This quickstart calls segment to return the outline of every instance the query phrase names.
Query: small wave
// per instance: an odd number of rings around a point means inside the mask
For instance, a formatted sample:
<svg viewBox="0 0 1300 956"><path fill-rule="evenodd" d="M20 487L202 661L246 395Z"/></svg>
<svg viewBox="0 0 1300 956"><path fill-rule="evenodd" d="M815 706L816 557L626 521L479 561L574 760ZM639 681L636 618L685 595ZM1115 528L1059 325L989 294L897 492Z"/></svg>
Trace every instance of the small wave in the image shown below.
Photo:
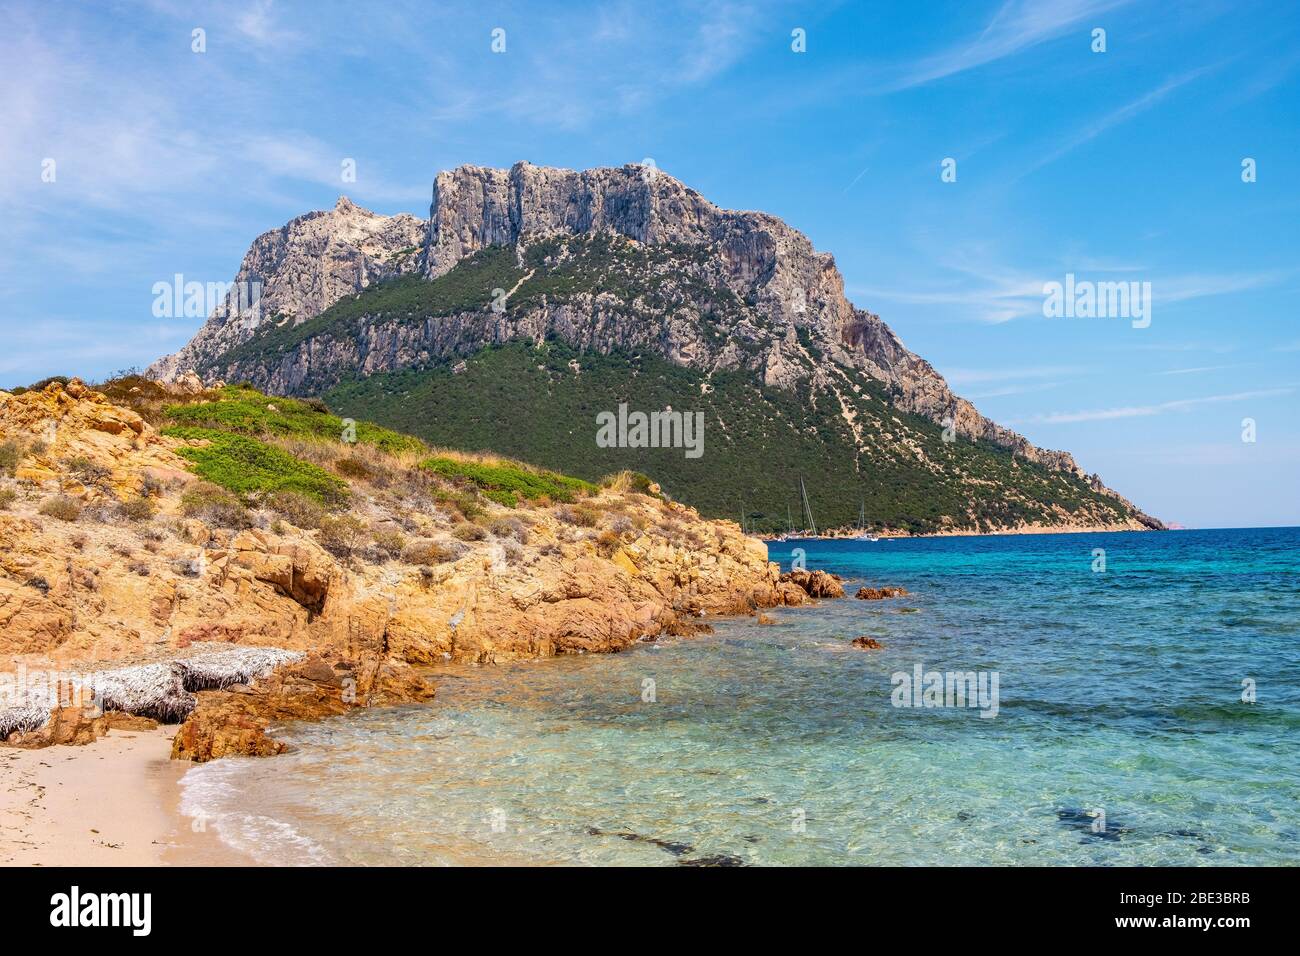
<svg viewBox="0 0 1300 956"><path fill-rule="evenodd" d="M225 845L265 865L282 866L325 866L335 862L326 849L283 820L237 808L248 799L239 782L246 772L241 758L227 758L219 762L205 764L191 769L181 779L181 813L191 819L194 830L205 830L210 827Z"/></svg>

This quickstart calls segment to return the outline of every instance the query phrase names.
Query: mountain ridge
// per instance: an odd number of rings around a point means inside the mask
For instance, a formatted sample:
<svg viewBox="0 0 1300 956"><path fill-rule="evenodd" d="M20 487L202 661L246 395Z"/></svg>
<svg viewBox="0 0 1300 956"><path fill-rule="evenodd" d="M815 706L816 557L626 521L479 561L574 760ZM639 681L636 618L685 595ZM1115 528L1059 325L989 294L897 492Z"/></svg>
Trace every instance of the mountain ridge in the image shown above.
<svg viewBox="0 0 1300 956"><path fill-rule="evenodd" d="M1068 452L1043 449L987 418L954 392L927 361L909 350L880 317L849 302L832 254L817 251L806 236L768 213L722 209L657 168L634 165L573 171L517 163L508 170L466 165L436 175L428 220L377 216L341 197L333 211L308 214L257 238L236 278L262 282L261 320L219 308L184 350L151 366L149 373L165 380L193 367L206 381L246 379L271 391L300 394L329 391L347 380L466 359L485 346L558 339L591 354L650 351L677 365L712 375L742 370L767 389L806 390L819 422L838 413L860 456L867 447L854 407L867 379L881 383L895 407L945 427L951 436L995 446L1024 461L1073 477L1114 502L1113 515L1138 527L1162 527L1077 464Z"/></svg>

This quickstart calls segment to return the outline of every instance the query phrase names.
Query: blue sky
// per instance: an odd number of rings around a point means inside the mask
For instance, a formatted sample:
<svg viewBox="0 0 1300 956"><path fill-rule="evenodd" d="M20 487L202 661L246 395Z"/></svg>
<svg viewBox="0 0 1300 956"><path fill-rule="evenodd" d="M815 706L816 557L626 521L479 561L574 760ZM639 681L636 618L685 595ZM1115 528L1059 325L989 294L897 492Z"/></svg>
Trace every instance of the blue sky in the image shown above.
<svg viewBox="0 0 1300 956"><path fill-rule="evenodd" d="M988 415L1047 447L1063 448L1141 506L1164 519L1198 527L1300 524L1300 320L1300 13L1292 3L1191 2L1177 5L1101 0L927 4L630 3L152 3L10 3L0 50L6 81L0 88L0 388L63 372L91 378L149 361L184 344L200 320L152 318L153 284L181 272L188 280L229 281L252 238L304 211L332 206L340 192L377 211L426 213L434 173L464 163L504 166L518 160L575 168L652 160L720 205L776 213L835 255L854 303L877 313ZM1070 274L1092 281L1150 281L1153 321L1142 329L1123 319L1045 319L1042 286ZM357 182L341 183L343 159L356 160ZM1243 184L1241 162L1254 158L1258 181ZM956 182L940 181L944 158L956 159ZM206 30L206 53L191 52L193 29ZM506 53L491 52L493 29L505 29ZM1257 441L1242 442L1242 419L1255 419ZM1094 27L1106 30L1106 52L1092 52ZM794 29L806 30L806 53L791 50ZM44 159L56 160L55 182L41 181Z"/></svg>

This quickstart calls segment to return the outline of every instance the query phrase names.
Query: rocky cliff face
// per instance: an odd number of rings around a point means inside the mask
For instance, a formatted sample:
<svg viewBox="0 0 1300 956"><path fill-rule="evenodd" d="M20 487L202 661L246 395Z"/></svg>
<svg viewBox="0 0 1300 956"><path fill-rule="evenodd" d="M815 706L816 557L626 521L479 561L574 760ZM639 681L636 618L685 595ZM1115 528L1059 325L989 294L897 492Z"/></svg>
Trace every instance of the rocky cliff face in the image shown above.
<svg viewBox="0 0 1300 956"><path fill-rule="evenodd" d="M660 171L636 165L577 172L518 163L509 170L467 166L438 174L435 181L423 272L431 279L445 274L467 255L494 245L516 246L544 236L614 233L647 245L681 245L705 250L719 267L719 277L736 296L752 301L757 312L787 334L805 329L831 363L858 368L897 390L899 406L939 422L950 417L958 434L993 441L1034 462L1084 475L1067 452L1041 450L1019 435L980 415L972 404L956 396L928 362L909 351L879 316L856 307L845 297L843 281L831 254L816 252L808 238L779 219L763 213L720 209L694 190ZM802 364L797 334L777 335L764 355L761 370L765 384L788 387L807 377L834 378L823 362ZM710 349L674 347L674 335L666 345L668 354L701 367L726 367L719 354Z"/></svg>
<svg viewBox="0 0 1300 956"><path fill-rule="evenodd" d="M769 214L721 209L669 175L639 165L572 171L517 164L508 170L466 166L438 174L418 259L404 256L385 273L418 272L431 282L476 287L478 299L410 308L366 307L363 299L343 317L330 310L314 321L309 318L331 295L354 292L381 267L386 252L422 229L414 220L386 221L359 210L345 218L365 217L374 233L395 237L371 254L355 249L343 270L317 260L319 244L298 243L294 257L258 249L274 232L259 239L240 273L257 274L305 327L293 338L265 328L245 334L225 332L229 325L215 317L185 350L158 363L151 372L172 376L192 364L205 379L249 380L274 392L321 392L346 377L422 366L496 344L557 337L583 350L650 350L677 364L709 372L743 369L766 387L823 393L853 426L852 395L861 391L860 375L884 384L897 408L952 427L958 436L1000 445L1023 459L1079 478L1110 494L1097 476L1086 474L1067 452L1042 449L985 417L952 390L927 361L908 350L880 317L849 302L832 255L816 251L807 237ZM354 249L339 238L326 246ZM509 252L504 266L493 250ZM1143 515L1140 524L1160 525Z"/></svg>
<svg viewBox="0 0 1300 956"><path fill-rule="evenodd" d="M344 296L356 293L374 282L416 269L427 232L427 224L412 215L382 216L356 206L347 197L340 197L333 210L308 213L258 237L243 259L232 292L187 345L178 352L160 359L148 370L151 377L169 381L252 338L264 326L296 325L317 315Z"/></svg>

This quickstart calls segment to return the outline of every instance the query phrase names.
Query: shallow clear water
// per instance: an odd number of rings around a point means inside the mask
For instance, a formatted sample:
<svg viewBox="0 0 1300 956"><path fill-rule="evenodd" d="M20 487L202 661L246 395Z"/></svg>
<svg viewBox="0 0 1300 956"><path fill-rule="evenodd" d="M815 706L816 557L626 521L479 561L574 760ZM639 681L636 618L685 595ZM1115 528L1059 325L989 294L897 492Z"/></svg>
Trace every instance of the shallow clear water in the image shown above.
<svg viewBox="0 0 1300 956"><path fill-rule="evenodd" d="M610 863L672 865L693 861L763 864L1295 864L1300 853L1300 529L772 543L772 558L788 566L792 546L806 549L808 565L843 573L851 595L858 583L904 585L913 595L885 602L842 600L774 612L776 627L745 619L717 621L712 635L639 646L625 653L436 671L440 697L433 705L367 712L290 730L296 751L273 760L224 760L197 767L185 775L185 812L204 815L223 839L272 863ZM919 665L925 670L998 673L997 715L981 718L979 707L894 707L891 676ZM885 649L863 652L846 646L858 634L878 637ZM1093 573L1095 547L1106 549L1106 573ZM1241 701L1245 678L1256 681L1256 703Z"/></svg>

